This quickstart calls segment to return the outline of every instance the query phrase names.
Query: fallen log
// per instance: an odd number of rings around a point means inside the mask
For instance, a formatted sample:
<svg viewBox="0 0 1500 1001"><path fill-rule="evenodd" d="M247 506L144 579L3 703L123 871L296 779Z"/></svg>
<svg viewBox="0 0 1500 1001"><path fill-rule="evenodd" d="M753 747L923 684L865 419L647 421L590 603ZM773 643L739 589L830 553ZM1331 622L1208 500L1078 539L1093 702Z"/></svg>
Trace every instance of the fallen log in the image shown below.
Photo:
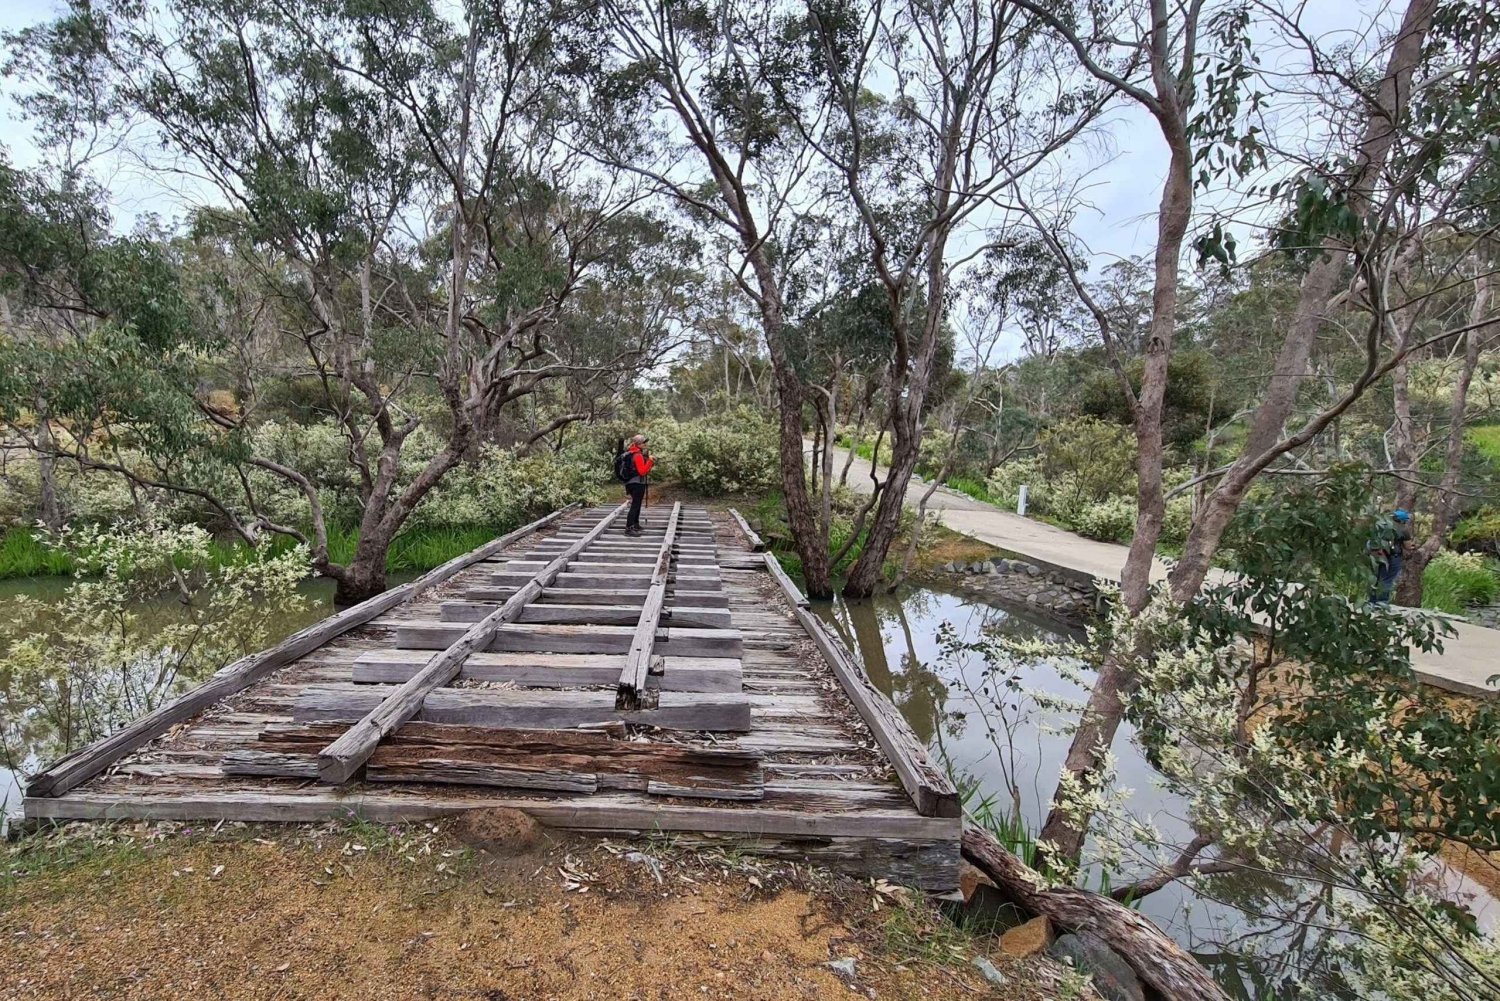
<svg viewBox="0 0 1500 1001"><path fill-rule="evenodd" d="M1070 930L1086 930L1098 936L1131 965L1142 981L1157 992L1164 1001L1230 1001L1209 972L1156 925L1136 911L1101 895L1073 887L1043 888L1036 874L985 830L968 826L961 837L962 856L997 884L1000 891L1030 913L1049 918L1054 924Z"/></svg>

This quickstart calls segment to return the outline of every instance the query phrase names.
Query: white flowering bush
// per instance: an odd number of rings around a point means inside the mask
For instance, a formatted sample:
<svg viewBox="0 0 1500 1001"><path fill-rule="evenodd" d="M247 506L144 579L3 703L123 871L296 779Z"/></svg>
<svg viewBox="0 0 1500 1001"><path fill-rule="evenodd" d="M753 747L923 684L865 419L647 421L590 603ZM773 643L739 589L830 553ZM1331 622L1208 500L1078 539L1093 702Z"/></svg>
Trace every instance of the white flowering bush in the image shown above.
<svg viewBox="0 0 1500 1001"><path fill-rule="evenodd" d="M108 528L84 527L55 536L49 543L69 553L79 571L58 603L18 596L11 605L24 630L0 655L0 737L13 766L25 747L48 759L112 732L244 654L266 646L275 622L306 609L297 585L309 574L308 553L301 546L272 555L244 552L226 561L208 533L198 527L147 523Z"/></svg>
<svg viewBox="0 0 1500 1001"><path fill-rule="evenodd" d="M780 482L779 436L777 427L765 416L744 407L728 413L679 424L660 436L654 427L651 432L651 451L660 458L660 476L702 496L719 496L752 493L770 489Z"/></svg>
<svg viewBox="0 0 1500 1001"><path fill-rule="evenodd" d="M596 501L606 495L612 472L608 454L591 455L580 451L557 453L547 449L520 458L507 449L486 447L477 463L465 464L451 471L412 516L409 527L488 527L505 531L573 501Z"/></svg>
<svg viewBox="0 0 1500 1001"><path fill-rule="evenodd" d="M1136 505L1133 499L1121 496L1113 496L1101 501L1086 503L1073 512L1071 522L1074 530L1088 538L1112 542L1128 542L1134 534L1136 518Z"/></svg>

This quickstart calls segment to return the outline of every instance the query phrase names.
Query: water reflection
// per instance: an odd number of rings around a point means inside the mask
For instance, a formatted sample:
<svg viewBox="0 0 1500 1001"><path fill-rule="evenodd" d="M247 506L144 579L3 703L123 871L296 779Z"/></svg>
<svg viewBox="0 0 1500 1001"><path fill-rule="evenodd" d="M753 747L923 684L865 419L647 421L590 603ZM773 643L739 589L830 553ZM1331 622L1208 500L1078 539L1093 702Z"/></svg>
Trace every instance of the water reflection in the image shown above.
<svg viewBox="0 0 1500 1001"><path fill-rule="evenodd" d="M18 616L18 597L25 596L55 608L64 600L71 579L62 577L16 579L0 581L0 651L16 640L46 627L48 623ZM312 579L300 583L297 588L306 600L301 608L291 613L281 608L275 619L269 621L265 644L269 645L333 613L334 584L330 580ZM0 832L8 819L20 815L23 775L33 774L45 765L31 747L5 748L0 755ZM186 620L183 607L170 596L138 605L133 611L141 616L141 631L148 633Z"/></svg>
<svg viewBox="0 0 1500 1001"><path fill-rule="evenodd" d="M1016 665L1012 688L988 676L978 655L944 659L939 630L948 622L960 640L971 641L990 629L1017 638L1059 641L1067 631L1011 609L946 592L914 588L867 601L818 604L817 611L864 660L874 684L893 699L918 736L960 776L976 784L979 796L990 796L1002 809L1013 804L1032 831L1040 828L1070 739L1060 728L1068 720L1034 702L1027 693L1038 692L1069 702L1081 702L1087 692L1046 659ZM1145 898L1140 909L1164 927L1207 966L1232 997L1254 1001L1288 1000L1311 985L1318 996L1339 996L1329 978L1331 934L1323 921L1333 890L1317 880L1256 873L1217 876L1197 889L1175 883ZM1135 815L1149 819L1165 836L1185 842L1193 836L1183 803L1159 787L1157 773L1132 742L1132 729L1124 724L1115 743L1119 786L1134 790L1127 804Z"/></svg>

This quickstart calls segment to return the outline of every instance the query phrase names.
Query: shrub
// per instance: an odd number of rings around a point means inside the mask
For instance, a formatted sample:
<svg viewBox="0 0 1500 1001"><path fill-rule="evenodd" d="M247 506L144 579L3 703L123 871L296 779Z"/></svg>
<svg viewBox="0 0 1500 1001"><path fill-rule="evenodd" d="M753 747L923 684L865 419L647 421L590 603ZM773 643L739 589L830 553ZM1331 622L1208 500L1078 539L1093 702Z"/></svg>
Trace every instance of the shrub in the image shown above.
<svg viewBox="0 0 1500 1001"><path fill-rule="evenodd" d="M1130 494L1134 492L1135 442L1130 431L1120 425L1090 417L1077 417L1059 422L1039 435L1039 447L1042 472L1070 496L1069 502L1098 501L1115 494Z"/></svg>
<svg viewBox="0 0 1500 1001"><path fill-rule="evenodd" d="M653 453L661 456L663 477L705 497L757 492L774 487L780 480L778 430L771 422L745 408L731 414L680 424L676 442L666 441L659 450L653 437Z"/></svg>
<svg viewBox="0 0 1500 1001"><path fill-rule="evenodd" d="M1450 534L1449 544L1460 550L1474 550L1483 551L1500 556L1500 507L1484 507L1461 519Z"/></svg>
<svg viewBox="0 0 1500 1001"><path fill-rule="evenodd" d="M1124 497L1117 496L1083 505L1074 514L1071 523L1074 530L1088 538L1111 542L1128 542L1133 536L1136 518L1136 505L1134 501Z"/></svg>
<svg viewBox="0 0 1500 1001"><path fill-rule="evenodd" d="M1491 603L1500 597L1500 575L1493 561L1478 554L1442 550L1429 563L1423 575L1423 606L1460 615L1469 606Z"/></svg>

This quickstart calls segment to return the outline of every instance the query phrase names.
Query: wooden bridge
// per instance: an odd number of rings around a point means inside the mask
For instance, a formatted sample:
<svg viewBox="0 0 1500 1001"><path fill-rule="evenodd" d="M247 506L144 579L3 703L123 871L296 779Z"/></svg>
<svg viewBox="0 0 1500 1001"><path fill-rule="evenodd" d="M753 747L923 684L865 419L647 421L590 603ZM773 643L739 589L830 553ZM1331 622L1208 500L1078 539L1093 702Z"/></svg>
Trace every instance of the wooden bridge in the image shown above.
<svg viewBox="0 0 1500 1001"><path fill-rule="evenodd" d="M804 857L860 874L880 875L941 892L958 885L959 798L892 705L876 690L739 516L675 506L637 537L626 537L620 507L564 509L242 660L127 728L54 764L30 783L24 805L27 818L306 821L353 816L384 822L428 818L488 807L520 808L548 827L593 832L668 832L732 840L745 850Z"/></svg>

